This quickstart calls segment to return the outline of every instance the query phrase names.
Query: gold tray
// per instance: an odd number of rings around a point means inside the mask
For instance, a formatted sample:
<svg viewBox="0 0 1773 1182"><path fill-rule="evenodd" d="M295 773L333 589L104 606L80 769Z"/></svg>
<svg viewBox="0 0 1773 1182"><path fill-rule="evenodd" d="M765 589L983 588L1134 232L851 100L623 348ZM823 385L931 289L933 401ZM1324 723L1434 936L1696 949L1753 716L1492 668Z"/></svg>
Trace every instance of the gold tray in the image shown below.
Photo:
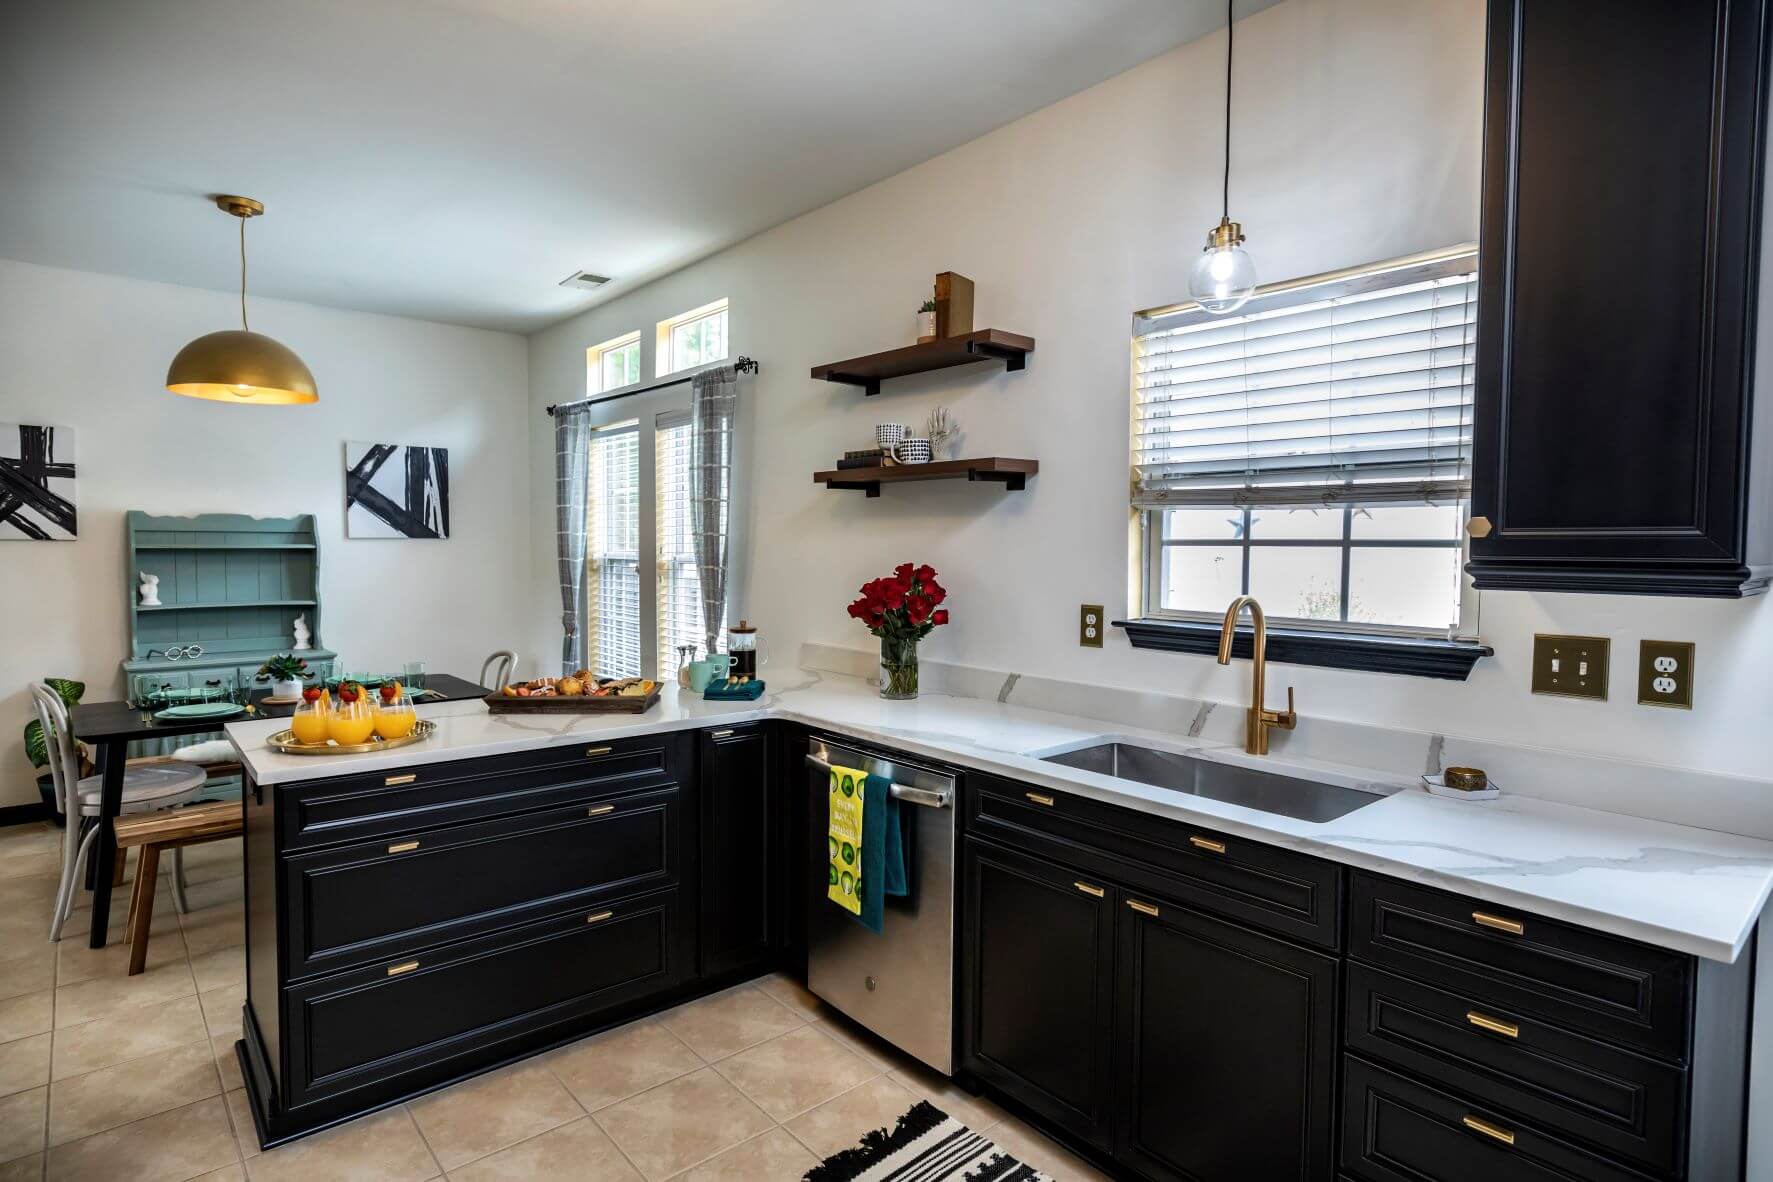
<svg viewBox="0 0 1773 1182"><path fill-rule="evenodd" d="M430 737L438 729L435 722L420 719L408 735L394 740L377 739L360 744L340 745L332 743L310 744L296 742L292 731L287 729L272 734L266 741L266 746L283 754L309 756L323 756L373 753L390 750L419 742Z"/></svg>

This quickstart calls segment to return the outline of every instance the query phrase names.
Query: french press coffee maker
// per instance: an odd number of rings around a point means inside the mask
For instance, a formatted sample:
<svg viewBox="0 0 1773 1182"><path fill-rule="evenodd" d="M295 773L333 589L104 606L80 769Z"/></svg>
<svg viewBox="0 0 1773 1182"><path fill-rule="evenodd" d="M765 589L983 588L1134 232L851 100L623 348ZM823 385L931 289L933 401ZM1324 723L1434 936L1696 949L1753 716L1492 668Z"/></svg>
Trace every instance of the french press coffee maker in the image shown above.
<svg viewBox="0 0 1773 1182"><path fill-rule="evenodd" d="M744 619L728 629L728 652L732 658L732 665L728 675L735 678L755 679L761 666L767 663L767 651L760 652L760 639L757 629Z"/></svg>

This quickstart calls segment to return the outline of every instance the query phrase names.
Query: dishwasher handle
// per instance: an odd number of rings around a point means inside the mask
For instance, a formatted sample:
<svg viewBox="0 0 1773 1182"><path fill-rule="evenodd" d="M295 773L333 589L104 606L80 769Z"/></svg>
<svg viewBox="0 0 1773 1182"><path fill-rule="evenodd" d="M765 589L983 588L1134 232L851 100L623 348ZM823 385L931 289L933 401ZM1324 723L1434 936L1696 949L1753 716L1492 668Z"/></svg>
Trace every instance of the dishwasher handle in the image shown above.
<svg viewBox="0 0 1773 1182"><path fill-rule="evenodd" d="M953 791L952 787L938 788L928 788L891 782L889 790L891 796L906 803L932 808L943 809L951 807L953 803ZM833 769L831 763L808 752L804 759L809 766L829 772Z"/></svg>

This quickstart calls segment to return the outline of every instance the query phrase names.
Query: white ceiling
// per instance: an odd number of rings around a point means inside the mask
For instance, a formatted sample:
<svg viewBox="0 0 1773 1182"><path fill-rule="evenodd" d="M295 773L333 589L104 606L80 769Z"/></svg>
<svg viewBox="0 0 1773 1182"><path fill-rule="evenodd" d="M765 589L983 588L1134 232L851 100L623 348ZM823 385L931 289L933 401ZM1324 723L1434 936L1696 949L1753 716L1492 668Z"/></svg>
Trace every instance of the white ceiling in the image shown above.
<svg viewBox="0 0 1773 1182"><path fill-rule="evenodd" d="M202 198L218 191L259 197L269 208L247 231L254 293L525 333L923 160L1223 25L1218 0L111 0L7 0L0 34L0 257L225 290L237 284L236 225ZM619 278L596 295L556 286L578 268ZM1239 17L1274 0L1239 0Z"/></svg>

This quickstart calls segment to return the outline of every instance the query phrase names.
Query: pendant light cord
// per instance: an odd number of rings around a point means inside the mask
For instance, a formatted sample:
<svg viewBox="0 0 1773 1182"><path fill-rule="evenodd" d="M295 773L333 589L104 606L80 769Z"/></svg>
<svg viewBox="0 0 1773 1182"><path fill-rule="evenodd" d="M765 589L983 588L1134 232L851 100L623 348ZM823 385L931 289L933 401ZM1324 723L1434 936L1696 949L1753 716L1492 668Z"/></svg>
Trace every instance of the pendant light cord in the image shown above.
<svg viewBox="0 0 1773 1182"><path fill-rule="evenodd" d="M1231 139L1232 67L1234 40L1234 0L1227 0L1227 58L1225 114L1225 138L1222 201L1222 218L1229 218L1229 182Z"/></svg>
<svg viewBox="0 0 1773 1182"><path fill-rule="evenodd" d="M247 319L246 294L246 268L245 229L247 218L240 217L240 227L241 301L241 311L243 331L249 331Z"/></svg>

